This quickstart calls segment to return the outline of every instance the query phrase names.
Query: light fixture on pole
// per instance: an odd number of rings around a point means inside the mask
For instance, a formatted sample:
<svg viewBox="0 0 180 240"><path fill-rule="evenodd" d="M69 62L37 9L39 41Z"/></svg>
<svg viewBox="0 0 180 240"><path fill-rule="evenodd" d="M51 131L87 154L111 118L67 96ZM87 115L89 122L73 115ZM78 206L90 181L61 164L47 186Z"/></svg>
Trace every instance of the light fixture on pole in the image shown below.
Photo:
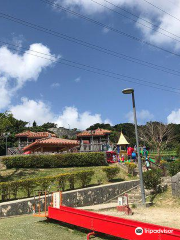
<svg viewBox="0 0 180 240"><path fill-rule="evenodd" d="M136 109L135 104L134 89L130 88L127 88L122 91L123 94L132 94L133 111L134 117L135 130L136 140L137 151L138 159L139 174L140 178L141 194L143 206L144 205L146 204L145 196L145 193L143 179L142 168L142 164L140 155L139 142L138 135L137 124Z"/></svg>
<svg viewBox="0 0 180 240"><path fill-rule="evenodd" d="M10 134L8 131L7 133L3 133L4 138L5 136L6 142L6 155L8 155L7 142L7 140Z"/></svg>

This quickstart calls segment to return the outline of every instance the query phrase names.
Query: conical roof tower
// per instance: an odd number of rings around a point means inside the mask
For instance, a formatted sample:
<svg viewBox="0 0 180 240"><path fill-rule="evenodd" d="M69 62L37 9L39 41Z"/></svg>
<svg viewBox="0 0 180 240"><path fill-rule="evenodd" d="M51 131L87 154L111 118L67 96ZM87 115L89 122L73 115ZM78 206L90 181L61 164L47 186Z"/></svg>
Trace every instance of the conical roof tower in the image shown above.
<svg viewBox="0 0 180 240"><path fill-rule="evenodd" d="M129 143L126 139L122 132L121 132L119 140L117 144L118 145L129 145Z"/></svg>

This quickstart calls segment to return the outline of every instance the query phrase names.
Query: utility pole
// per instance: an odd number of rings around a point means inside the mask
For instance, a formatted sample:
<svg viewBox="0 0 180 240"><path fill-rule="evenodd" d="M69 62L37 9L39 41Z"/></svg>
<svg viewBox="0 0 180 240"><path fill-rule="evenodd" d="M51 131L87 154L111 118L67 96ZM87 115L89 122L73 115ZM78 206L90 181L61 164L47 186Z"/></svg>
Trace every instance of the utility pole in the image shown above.
<svg viewBox="0 0 180 240"><path fill-rule="evenodd" d="M138 134L137 122L136 111L135 102L134 89L125 89L121 92L124 94L132 94L132 100L133 108L134 120L135 128L136 142L137 150L138 160L138 164L140 180L141 194L142 200L142 204L145 205L146 203L145 197L145 193L143 179L142 167L142 163L140 155L139 143Z"/></svg>

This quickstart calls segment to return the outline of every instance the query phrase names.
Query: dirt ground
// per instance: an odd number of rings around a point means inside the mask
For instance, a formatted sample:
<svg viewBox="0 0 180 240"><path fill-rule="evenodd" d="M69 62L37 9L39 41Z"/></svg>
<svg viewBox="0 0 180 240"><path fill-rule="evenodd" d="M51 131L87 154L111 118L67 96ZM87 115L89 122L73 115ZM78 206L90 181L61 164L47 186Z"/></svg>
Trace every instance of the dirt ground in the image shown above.
<svg viewBox="0 0 180 240"><path fill-rule="evenodd" d="M150 207L150 208L143 209L145 208L139 208L133 209L134 214L132 216L128 216L119 212L115 211L117 210L100 211L100 213L118 217L120 217L135 220L143 222L146 222L155 224L169 227L176 228L180 229L180 208L164 208Z"/></svg>
<svg viewBox="0 0 180 240"><path fill-rule="evenodd" d="M180 198L173 198L171 190L171 186L169 186L167 191L163 193L157 195L153 200L154 204L153 206L145 208L136 208L132 209L134 213L133 215L129 216L128 216L117 211L116 209L112 210L104 211L100 211L100 213L119 217L126 218L143 222L146 222L169 227L176 228L180 229Z"/></svg>

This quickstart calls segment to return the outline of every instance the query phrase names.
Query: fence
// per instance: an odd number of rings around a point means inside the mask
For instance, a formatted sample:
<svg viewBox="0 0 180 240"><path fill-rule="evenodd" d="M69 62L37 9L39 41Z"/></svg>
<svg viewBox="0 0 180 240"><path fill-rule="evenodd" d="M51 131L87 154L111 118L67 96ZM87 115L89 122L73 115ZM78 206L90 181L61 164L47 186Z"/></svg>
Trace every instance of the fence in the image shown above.
<svg viewBox="0 0 180 240"><path fill-rule="evenodd" d="M93 152L108 151L109 149L113 149L114 145L105 144L101 143L92 143L90 144L81 144L80 147L80 152Z"/></svg>

